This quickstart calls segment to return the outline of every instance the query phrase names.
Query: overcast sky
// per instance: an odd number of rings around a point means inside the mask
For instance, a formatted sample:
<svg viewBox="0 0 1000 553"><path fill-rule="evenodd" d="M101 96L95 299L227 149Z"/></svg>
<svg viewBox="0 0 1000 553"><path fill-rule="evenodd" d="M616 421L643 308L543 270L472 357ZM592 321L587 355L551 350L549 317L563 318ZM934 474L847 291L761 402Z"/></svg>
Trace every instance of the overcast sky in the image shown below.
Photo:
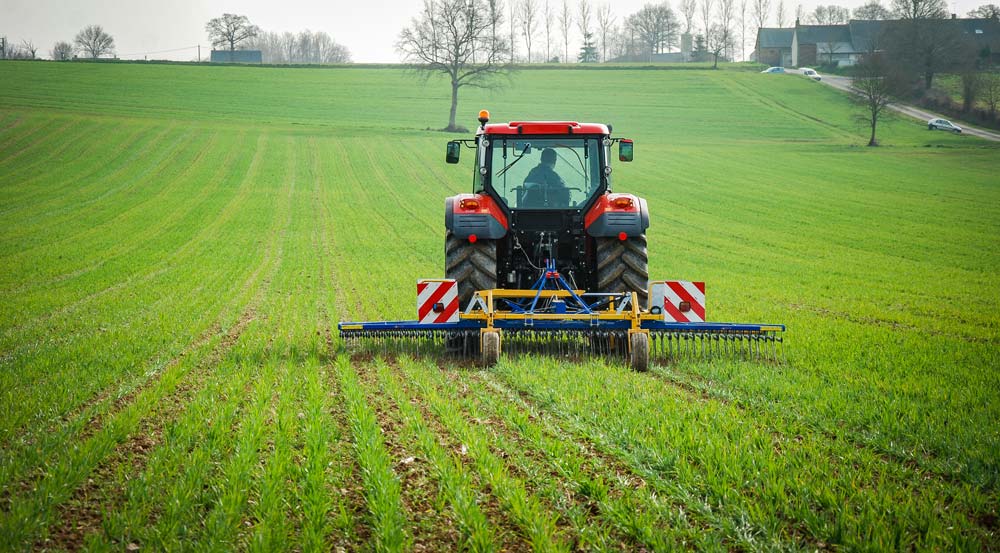
<svg viewBox="0 0 1000 553"><path fill-rule="evenodd" d="M15 44L27 38L37 46L40 56L48 57L53 44L59 40L71 41L76 33L87 24L101 24L114 38L119 58L142 59L146 55L153 59L194 60L197 55L196 45L201 44L203 58L211 48L204 30L207 20L227 12L247 15L253 23L269 31L325 31L350 50L355 62L397 62L401 60L393 47L398 34L418 12L422 3L416 0L331 0L325 1L287 0L0 0L0 34ZM651 0L617 0L611 3L618 19L636 11ZM947 0L952 11L962 16L975 7L996 0ZM817 4L833 3L853 8L861 4L864 0L802 0L806 14ZM785 0L789 20L794 21L796 0ZM561 0L549 0L552 6L561 5ZM670 5L676 9L679 0L673 0ZM602 4L600 0L591 0L592 5ZM540 32L536 42L545 40ZM569 0L574 8L578 0ZM779 0L771 0L773 7ZM537 0L541 6L546 0Z"/></svg>

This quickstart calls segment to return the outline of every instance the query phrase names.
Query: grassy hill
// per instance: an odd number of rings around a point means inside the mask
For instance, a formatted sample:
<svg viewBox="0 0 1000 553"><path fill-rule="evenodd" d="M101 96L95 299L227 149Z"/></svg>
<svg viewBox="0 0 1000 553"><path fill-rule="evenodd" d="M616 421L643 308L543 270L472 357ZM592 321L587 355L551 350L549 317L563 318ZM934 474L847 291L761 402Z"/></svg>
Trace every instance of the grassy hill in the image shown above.
<svg viewBox="0 0 1000 553"><path fill-rule="evenodd" d="M929 131L917 121L895 120L880 132L882 147L865 149L866 133L844 95L805 79L735 71L692 70L521 71L499 90L463 90L459 111L470 128L479 109L491 109L494 121L544 119L611 122L617 135L636 139L636 163L615 166L615 187L648 198L651 277L706 280L709 319L787 323L787 363L681 362L640 375L600 360L579 364L549 358L512 360L484 372L425 357L354 360L338 351L337 320L412 317L414 279L443 273L442 197L470 189L470 163L444 165L444 143L449 89L394 69L296 69L165 65L0 62L0 325L0 542L25 547L310 549L624 549L900 548L973 549L997 548L1000 454L999 297L1000 150L996 144Z"/></svg>

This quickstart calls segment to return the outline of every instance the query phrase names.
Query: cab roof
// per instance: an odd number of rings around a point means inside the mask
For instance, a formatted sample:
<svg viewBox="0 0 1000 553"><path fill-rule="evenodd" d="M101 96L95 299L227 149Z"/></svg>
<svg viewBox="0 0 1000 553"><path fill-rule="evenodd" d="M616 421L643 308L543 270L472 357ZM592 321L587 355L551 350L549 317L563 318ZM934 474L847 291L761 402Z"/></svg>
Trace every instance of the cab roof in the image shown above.
<svg viewBox="0 0 1000 553"><path fill-rule="evenodd" d="M515 122L488 124L476 134L499 135L538 135L581 134L594 134L609 135L609 130L606 124L580 123L573 121L517 121Z"/></svg>

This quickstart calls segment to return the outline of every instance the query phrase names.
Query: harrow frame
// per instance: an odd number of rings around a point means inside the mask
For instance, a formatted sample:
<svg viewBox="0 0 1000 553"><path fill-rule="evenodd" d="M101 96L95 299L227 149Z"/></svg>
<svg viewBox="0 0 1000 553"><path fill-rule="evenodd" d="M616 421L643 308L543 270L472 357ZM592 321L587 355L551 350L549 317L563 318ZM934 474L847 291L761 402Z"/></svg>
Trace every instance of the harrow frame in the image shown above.
<svg viewBox="0 0 1000 553"><path fill-rule="evenodd" d="M592 293L571 289L550 260L542 275L530 289L494 289L477 291L456 322L440 323L423 323L416 321L341 322L337 325L341 336L350 347L370 339L379 350L398 342L416 341L416 351L421 351L423 343L439 347L443 344L446 350L465 357L478 356L483 365L495 365L504 349L503 342L507 340L513 353L552 351L545 346L555 344L558 354L608 355L626 358L632 368L638 371L648 370L650 357L673 358L685 356L708 357L717 353L731 356L779 359L784 324L693 322L667 322L661 313L640 308L636 293Z"/></svg>

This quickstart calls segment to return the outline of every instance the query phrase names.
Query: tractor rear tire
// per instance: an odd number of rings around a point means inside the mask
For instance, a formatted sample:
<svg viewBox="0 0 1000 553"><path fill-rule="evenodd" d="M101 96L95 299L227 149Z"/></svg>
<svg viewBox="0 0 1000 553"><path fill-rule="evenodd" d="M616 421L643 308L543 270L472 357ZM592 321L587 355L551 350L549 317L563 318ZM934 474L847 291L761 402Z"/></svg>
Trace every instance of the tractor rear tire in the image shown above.
<svg viewBox="0 0 1000 553"><path fill-rule="evenodd" d="M616 238L596 238L598 292L636 292L639 302L639 308L647 308L648 262L646 236L642 234L622 241Z"/></svg>
<svg viewBox="0 0 1000 553"><path fill-rule="evenodd" d="M469 240L455 237L449 230L446 235L445 252L445 278L457 280L458 289L459 309L464 311L476 291L496 288L497 281L496 272L496 243L492 240L479 240L472 244Z"/></svg>

